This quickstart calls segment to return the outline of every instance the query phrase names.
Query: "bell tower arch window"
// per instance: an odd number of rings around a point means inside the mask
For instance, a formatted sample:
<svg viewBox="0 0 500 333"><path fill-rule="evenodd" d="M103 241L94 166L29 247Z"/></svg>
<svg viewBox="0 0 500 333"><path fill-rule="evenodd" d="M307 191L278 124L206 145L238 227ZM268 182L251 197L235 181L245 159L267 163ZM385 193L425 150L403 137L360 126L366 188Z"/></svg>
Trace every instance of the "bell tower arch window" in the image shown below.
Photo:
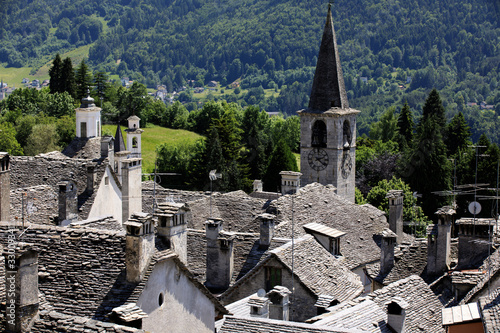
<svg viewBox="0 0 500 333"><path fill-rule="evenodd" d="M321 120L316 120L313 125L312 131L311 146L313 147L317 147L326 148L327 144L327 128L325 122Z"/></svg>
<svg viewBox="0 0 500 333"><path fill-rule="evenodd" d="M351 147L352 135L350 124L348 120L345 120L343 124L343 145L344 149L348 149Z"/></svg>

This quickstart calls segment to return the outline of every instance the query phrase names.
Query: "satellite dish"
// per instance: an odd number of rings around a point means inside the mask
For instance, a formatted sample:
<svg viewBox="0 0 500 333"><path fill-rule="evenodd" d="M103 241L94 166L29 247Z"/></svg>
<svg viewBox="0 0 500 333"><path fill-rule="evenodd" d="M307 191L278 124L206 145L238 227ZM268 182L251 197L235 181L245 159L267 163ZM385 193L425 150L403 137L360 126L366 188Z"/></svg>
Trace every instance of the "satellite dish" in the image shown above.
<svg viewBox="0 0 500 333"><path fill-rule="evenodd" d="M265 297L266 295L266 291L263 289L259 289L257 292L257 296L260 297Z"/></svg>
<svg viewBox="0 0 500 333"><path fill-rule="evenodd" d="M481 211L481 206L479 202L475 201L474 201L470 203L468 207L469 212L474 215L479 214Z"/></svg>

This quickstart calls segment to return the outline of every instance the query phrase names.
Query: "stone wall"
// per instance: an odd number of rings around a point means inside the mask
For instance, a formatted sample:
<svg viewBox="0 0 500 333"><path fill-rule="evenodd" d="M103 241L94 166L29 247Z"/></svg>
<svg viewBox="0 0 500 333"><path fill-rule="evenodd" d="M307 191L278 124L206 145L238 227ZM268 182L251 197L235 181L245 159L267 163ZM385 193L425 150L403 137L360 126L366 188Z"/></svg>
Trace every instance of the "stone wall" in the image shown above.
<svg viewBox="0 0 500 333"><path fill-rule="evenodd" d="M19 188L11 191L10 196L11 220L21 222L23 213L22 211L23 195L24 197L24 210L26 226L32 223L38 224L55 225L54 219L58 216L58 193L53 186L46 185L37 186L26 188Z"/></svg>

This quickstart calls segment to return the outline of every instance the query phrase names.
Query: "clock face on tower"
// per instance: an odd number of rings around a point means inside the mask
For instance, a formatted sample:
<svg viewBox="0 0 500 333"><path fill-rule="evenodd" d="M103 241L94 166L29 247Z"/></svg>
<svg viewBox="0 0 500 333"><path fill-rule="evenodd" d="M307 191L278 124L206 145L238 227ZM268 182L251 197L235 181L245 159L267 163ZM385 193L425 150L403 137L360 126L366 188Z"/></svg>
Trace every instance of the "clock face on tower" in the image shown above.
<svg viewBox="0 0 500 333"><path fill-rule="evenodd" d="M327 153L324 149L318 148L314 148L316 149L311 150L308 155L308 162L311 168L317 171L319 171L324 170L327 166L329 162L329 158Z"/></svg>
<svg viewBox="0 0 500 333"><path fill-rule="evenodd" d="M346 153L344 153L341 168L341 172L344 179L347 179L351 171L352 167L352 162L350 154Z"/></svg>

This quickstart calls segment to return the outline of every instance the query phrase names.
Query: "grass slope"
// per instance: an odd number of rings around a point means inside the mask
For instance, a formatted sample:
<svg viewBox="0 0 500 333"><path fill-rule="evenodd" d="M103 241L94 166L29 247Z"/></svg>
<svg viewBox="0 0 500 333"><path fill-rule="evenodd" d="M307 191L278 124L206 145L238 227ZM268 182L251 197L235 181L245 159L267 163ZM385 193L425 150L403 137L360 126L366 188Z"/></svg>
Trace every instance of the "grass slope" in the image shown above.
<svg viewBox="0 0 500 333"><path fill-rule="evenodd" d="M156 155L156 147L164 143L171 145L193 144L202 137L196 133L184 130L166 128L154 125L144 128L141 139L142 145L143 171L145 173L150 173L154 171ZM105 133L114 135L116 131L116 125L103 125L103 134ZM126 136L125 127L122 127L122 134L126 143Z"/></svg>
<svg viewBox="0 0 500 333"><path fill-rule="evenodd" d="M52 59L51 59L38 69L35 74L30 74L34 68L28 67L15 68L11 67L5 68L0 65L0 80L3 79L4 83L7 83L9 87L23 87L22 80L23 78L27 78L31 81L34 79L44 80L49 79L49 75L48 71L52 65ZM75 69L80 63L83 58L88 58L90 48L92 44L79 47L67 52L60 55L62 59L68 57L72 58L73 66Z"/></svg>

